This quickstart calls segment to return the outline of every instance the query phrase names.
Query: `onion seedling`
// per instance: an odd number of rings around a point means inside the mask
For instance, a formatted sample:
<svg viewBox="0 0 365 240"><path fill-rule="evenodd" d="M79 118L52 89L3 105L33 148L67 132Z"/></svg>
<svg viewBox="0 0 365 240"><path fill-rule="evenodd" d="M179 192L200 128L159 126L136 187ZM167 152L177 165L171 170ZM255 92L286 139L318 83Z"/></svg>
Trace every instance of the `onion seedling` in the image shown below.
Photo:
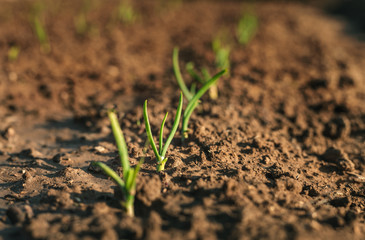
<svg viewBox="0 0 365 240"><path fill-rule="evenodd" d="M157 171L159 172L164 170L166 162L167 162L166 153L169 146L178 128L181 116L183 103L183 96L181 92L180 96L179 103L175 117L175 118L171 131L164 145L163 142L163 130L168 114L169 113L166 113L161 125L159 139L159 147L158 151L157 148L153 138L151 129L148 116L147 107L147 100L145 101L143 109L143 113L145 125L146 130L149 141L156 157L157 163L158 161L157 167Z"/></svg>
<svg viewBox="0 0 365 240"><path fill-rule="evenodd" d="M42 12L45 7L41 2L37 3L33 6L32 22L34 31L40 44L40 48L42 52L47 54L51 51L51 47L49 41L48 36L42 21L41 20L41 16Z"/></svg>
<svg viewBox="0 0 365 240"><path fill-rule="evenodd" d="M116 115L113 110L108 110L108 116L110 120L113 134L117 145L120 157L121 165L123 169L123 174L122 178L113 170L105 164L101 162L93 162L93 165L100 167L104 173L114 180L120 188L122 192L124 198L121 202L122 207L125 209L126 213L130 216L134 216L134 201L136 189L136 181L138 173L140 169L141 164L143 163L143 159L141 159L135 168L130 167L128 152L125 140Z"/></svg>
<svg viewBox="0 0 365 240"><path fill-rule="evenodd" d="M228 44L223 42L220 37L216 37L213 41L212 44L212 48L215 54L215 64L218 69L227 69L227 73L229 72L230 66L230 62L229 58L230 54L230 48Z"/></svg>
<svg viewBox="0 0 365 240"><path fill-rule="evenodd" d="M9 61L13 61L17 60L18 57L20 52L20 47L16 46L11 46L8 51L8 59Z"/></svg>
<svg viewBox="0 0 365 240"><path fill-rule="evenodd" d="M95 7L92 1L90 0L84 0L80 10L78 14L74 17L74 23L75 29L77 34L84 37L84 36L89 35L94 35L98 34L98 30L97 27L90 23L89 19L88 21L88 16L91 10Z"/></svg>
<svg viewBox="0 0 365 240"><path fill-rule="evenodd" d="M116 14L118 21L128 24L130 23L134 23L135 22L137 18L137 14L135 11L135 10L130 2L125 0L120 0L118 5Z"/></svg>
<svg viewBox="0 0 365 240"><path fill-rule="evenodd" d="M227 70L223 70L219 72L212 77L206 74L206 80L202 80L199 75L194 72L193 76L198 76L198 81L203 82L203 86L196 92L195 87L190 90L187 87L182 77L179 66L178 57L178 49L176 46L173 51L173 67L174 71L178 84L184 95L188 101L188 105L184 111L182 123L182 140L188 137L188 124L192 113L199 104L199 100L210 87L217 82L220 77L227 72ZM191 71L194 68L190 68ZM193 67L191 64L190 67Z"/></svg>
<svg viewBox="0 0 365 240"><path fill-rule="evenodd" d="M258 21L257 16L252 13L245 13L241 18L238 24L237 31L237 38L239 43L243 45L247 45L252 38L253 38L257 31L258 25Z"/></svg>

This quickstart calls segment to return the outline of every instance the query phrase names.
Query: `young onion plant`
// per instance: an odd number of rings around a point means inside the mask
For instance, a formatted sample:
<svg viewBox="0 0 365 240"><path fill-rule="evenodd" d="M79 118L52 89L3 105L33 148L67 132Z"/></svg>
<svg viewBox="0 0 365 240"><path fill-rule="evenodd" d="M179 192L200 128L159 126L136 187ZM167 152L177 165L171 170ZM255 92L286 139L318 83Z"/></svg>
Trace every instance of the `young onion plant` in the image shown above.
<svg viewBox="0 0 365 240"><path fill-rule="evenodd" d="M108 116L110 120L113 134L117 145L120 157L121 165L123 169L123 176L121 177L113 170L105 164L101 162L93 162L93 165L100 167L104 173L114 180L116 184L120 187L123 195L123 200L121 201L121 205L129 216L134 216L134 201L136 189L136 181L137 177L140 167L143 162L143 157L138 163L135 168L130 167L128 152L125 140L116 115L113 110L108 110Z"/></svg>
<svg viewBox="0 0 365 240"><path fill-rule="evenodd" d="M228 44L223 42L220 37L217 36L212 42L212 49L215 54L215 65L217 69L227 69L225 75L229 74L230 64L229 55L230 57L230 48ZM212 78L207 68L203 67L201 71L202 78L196 71L192 62L186 63L186 69L190 76L199 83L204 84ZM214 100L218 99L218 87L216 81L209 89L209 97ZM194 93L196 87L194 83L191 88L190 92Z"/></svg>
<svg viewBox="0 0 365 240"><path fill-rule="evenodd" d="M166 113L161 125L159 137L159 148L158 150L154 141L149 121L147 109L147 100L145 101L143 109L143 113L145 125L146 130L149 141L156 157L157 163L158 161L157 167L157 171L159 172L164 170L165 169L165 165L168 159L167 157L166 159L166 153L169 146L176 132L179 125L182 111L183 101L183 96L181 92L179 103L175 117L175 118L171 131L164 145L163 142L163 130L168 114L169 113Z"/></svg>
<svg viewBox="0 0 365 240"><path fill-rule="evenodd" d="M119 4L116 10L116 16L118 21L128 24L134 23L135 22L137 18L137 14L130 1L120 0L119 3Z"/></svg>
<svg viewBox="0 0 365 240"><path fill-rule="evenodd" d="M244 46L248 44L255 35L257 31L258 27L258 20L257 16L254 13L248 12L244 14L243 15L239 21L237 28L237 38L239 43Z"/></svg>
<svg viewBox="0 0 365 240"><path fill-rule="evenodd" d="M11 61L16 61L19 55L20 51L20 47L18 46L11 46L8 51L8 60Z"/></svg>
<svg viewBox="0 0 365 240"><path fill-rule="evenodd" d="M223 70L219 72L212 77L206 75L207 80L199 80L204 84L197 92L194 86L189 90L184 81L181 74L179 65L178 54L178 48L175 47L173 51L173 67L175 75L177 82L185 97L187 98L188 102L187 106L184 111L182 123L182 140L188 137L188 125L191 115L199 103L199 100L210 87L215 84L222 75L226 73L227 70ZM195 73L196 77L198 75Z"/></svg>
<svg viewBox="0 0 365 240"><path fill-rule="evenodd" d="M37 2L33 7L33 11L31 15L31 19L34 32L40 44L40 48L41 52L47 54L51 51L51 47L46 30L43 23L42 18L43 12L45 8L44 4L40 2Z"/></svg>

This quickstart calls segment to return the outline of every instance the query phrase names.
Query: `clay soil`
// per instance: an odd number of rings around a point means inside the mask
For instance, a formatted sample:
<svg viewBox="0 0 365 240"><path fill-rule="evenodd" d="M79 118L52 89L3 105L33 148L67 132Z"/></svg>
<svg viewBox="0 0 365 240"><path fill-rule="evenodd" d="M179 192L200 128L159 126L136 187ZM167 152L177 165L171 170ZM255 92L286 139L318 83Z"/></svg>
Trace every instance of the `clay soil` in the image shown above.
<svg viewBox="0 0 365 240"><path fill-rule="evenodd" d="M163 173L156 173L156 161L150 148L138 178L134 219L125 215L114 194L115 184L97 169L89 167L92 161L103 161L121 174L117 151L106 114L106 109L115 106L125 135L132 165L139 161L146 138L142 113L142 103L148 98L151 126L156 137L164 112L171 112L165 128L170 129L178 102L179 90L172 70L171 55L174 46L180 46L180 62L186 81L190 81L183 66L193 60L198 67L206 66L215 73L211 40L222 28L232 37L245 5L239 2L176 1L137 1L135 8L139 16L134 24L117 23L111 20L117 1L97 1L88 13L89 29L83 37L75 33L74 18L80 12L82 1L49 1L44 18L51 45L50 54L42 54L29 19L32 1L1 1L0 18L0 239L283 239L365 239L365 45L344 32L345 23L316 8L301 4L259 2L254 6L260 22L257 34L246 47L238 45L233 37L230 75L219 81L219 100L212 100L206 95L193 115L189 126L193 134L182 144L178 133L169 148L166 169ZM7 56L8 49L15 45L21 49L18 59L10 62Z"/></svg>

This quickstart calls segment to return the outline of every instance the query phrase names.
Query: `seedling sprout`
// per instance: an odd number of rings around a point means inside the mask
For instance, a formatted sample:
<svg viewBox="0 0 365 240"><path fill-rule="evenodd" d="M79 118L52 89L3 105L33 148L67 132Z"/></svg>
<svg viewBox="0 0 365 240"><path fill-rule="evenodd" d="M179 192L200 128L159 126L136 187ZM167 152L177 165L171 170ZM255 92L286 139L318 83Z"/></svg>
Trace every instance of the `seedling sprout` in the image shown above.
<svg viewBox="0 0 365 240"><path fill-rule="evenodd" d="M133 7L129 1L124 0L120 0L119 4L117 8L117 17L118 21L125 23L133 23L137 19L137 15Z"/></svg>
<svg viewBox="0 0 365 240"><path fill-rule="evenodd" d="M84 36L88 34L97 34L98 32L97 28L90 23L87 16L94 6L93 5L91 0L84 0L79 13L75 16L74 20L74 24L77 35L78 33L80 36Z"/></svg>
<svg viewBox="0 0 365 240"><path fill-rule="evenodd" d="M8 51L8 60L11 61L15 61L18 57L20 52L20 48L17 46L11 46Z"/></svg>
<svg viewBox="0 0 365 240"><path fill-rule="evenodd" d="M239 43L243 45L247 45L249 43L256 33L258 26L258 21L257 16L252 13L246 12L241 18L238 25L237 30L237 38Z"/></svg>
<svg viewBox="0 0 365 240"><path fill-rule="evenodd" d="M118 148L121 164L123 170L123 174L122 178L113 170L105 164L101 162L93 162L93 165L100 167L104 172L107 175L114 180L121 190L124 198L121 202L122 207L125 209L126 213L130 216L134 216L134 201L136 189L136 181L137 177L140 167L144 160L142 158L138 163L135 168L130 167L128 152L125 140L116 115L113 110L108 110L108 116L110 120L113 134Z"/></svg>
<svg viewBox="0 0 365 240"><path fill-rule="evenodd" d="M34 31L40 44L40 48L42 52L47 54L51 51L51 47L49 41L47 33L41 20L42 18L42 12L45 7L42 3L38 2L40 3L36 3L33 7L32 19L31 19Z"/></svg>
<svg viewBox="0 0 365 240"><path fill-rule="evenodd" d="M173 67L174 71L178 84L184 95L188 101L188 105L184 111L182 123L182 140L188 137L188 124L192 113L199 103L199 100L210 87L217 82L220 77L227 72L227 70L223 70L219 72L212 77L205 80L203 86L196 92L195 87L192 87L191 90L188 89L182 77L179 66L178 55L178 49L176 46L173 51ZM193 65L189 65L190 70L193 70ZM198 81L203 81L202 78L198 77ZM199 76L199 75L194 72L194 76ZM205 76L208 77L208 75Z"/></svg>
<svg viewBox="0 0 365 240"><path fill-rule="evenodd" d="M221 39L220 37L216 37L213 41L212 44L212 48L215 53L215 64L218 69L227 69L227 73L229 72L230 66L230 62L229 58L230 54L230 49L229 45L222 40Z"/></svg>
<svg viewBox="0 0 365 240"><path fill-rule="evenodd" d="M159 148L158 150L154 141L149 121L147 109L147 100L145 101L143 109L143 113L147 135L152 148L156 157L157 163L158 161L157 167L157 171L159 172L164 170L165 169L165 165L168 159L167 157L166 159L166 153L169 146L176 132L179 125L182 111L183 101L183 96L181 92L180 96L179 103L175 117L175 118L171 131L164 145L163 142L163 130L168 114L169 113L166 113L161 125L159 137Z"/></svg>

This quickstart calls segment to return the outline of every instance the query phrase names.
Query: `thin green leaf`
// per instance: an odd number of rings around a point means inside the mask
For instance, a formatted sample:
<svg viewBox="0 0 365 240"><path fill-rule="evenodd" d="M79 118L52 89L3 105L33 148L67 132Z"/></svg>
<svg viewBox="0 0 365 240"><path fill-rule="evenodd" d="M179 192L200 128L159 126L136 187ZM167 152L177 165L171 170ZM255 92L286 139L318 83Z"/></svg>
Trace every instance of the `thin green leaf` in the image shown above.
<svg viewBox="0 0 365 240"><path fill-rule="evenodd" d="M164 157L171 142L176 132L179 125L181 115L182 111L183 101L183 95L181 92L180 95L179 103L175 117L175 118L172 129L168 138L164 146L161 156Z"/></svg>
<svg viewBox="0 0 365 240"><path fill-rule="evenodd" d="M34 26L36 34L38 39L41 44L45 44L49 41L48 40L47 34L41 22L38 17L34 17Z"/></svg>
<svg viewBox="0 0 365 240"><path fill-rule="evenodd" d="M207 68L203 67L201 71L204 78L204 83L205 83L211 79L211 76Z"/></svg>
<svg viewBox="0 0 365 240"><path fill-rule="evenodd" d="M185 109L183 120L182 127L183 134L187 131L188 125L189 120L194 109L198 106L199 102L199 99L197 102L196 100L193 106L189 108L189 112L188 113ZM184 134L183 137L184 139Z"/></svg>
<svg viewBox="0 0 365 240"><path fill-rule="evenodd" d="M199 103L199 100L203 95L226 71L227 70L222 70L222 71L213 76L210 80L206 82L200 90L196 93L191 101L190 100L184 112L183 118L182 129L183 140L184 138L188 128L188 123L192 113Z"/></svg>
<svg viewBox="0 0 365 240"><path fill-rule="evenodd" d="M165 115L165 116L162 122L160 130L159 145L159 154L161 157L163 145L163 131L166 119L167 119L168 113L168 111Z"/></svg>
<svg viewBox="0 0 365 240"><path fill-rule="evenodd" d="M186 69L190 76L194 79L202 84L204 84L204 81L198 74L195 70L194 68L194 64L192 62L188 62L186 65Z"/></svg>
<svg viewBox="0 0 365 240"><path fill-rule="evenodd" d="M206 82L203 86L195 95L188 104L185 110L184 114L184 118L188 117L192 112L195 108L197 106L196 103L204 94L210 87L212 85L226 72L226 70L222 70L211 78L210 80Z"/></svg>
<svg viewBox="0 0 365 240"><path fill-rule="evenodd" d="M242 17L239 22L237 29L237 37L240 44L244 45L248 44L250 40L254 37L257 31L258 27L258 20L257 16L253 13L247 13L242 16Z"/></svg>
<svg viewBox="0 0 365 240"><path fill-rule="evenodd" d="M196 92L196 83L192 83L190 90L190 91L194 96Z"/></svg>
<svg viewBox="0 0 365 240"><path fill-rule="evenodd" d="M123 173L124 177L126 176L130 168L130 166L128 152L125 140L116 115L114 111L109 109L108 114L111 123L112 131L115 138L120 157L121 163L123 169Z"/></svg>
<svg viewBox="0 0 365 240"><path fill-rule="evenodd" d="M188 89L182 77L179 65L178 54L179 50L176 46L173 50L173 68L177 82L185 97L190 101L193 97L193 96Z"/></svg>
<svg viewBox="0 0 365 240"><path fill-rule="evenodd" d="M93 162L92 164L101 168L105 174L114 180L123 191L125 191L125 183L120 177L117 173L108 166L105 164L101 162Z"/></svg>
<svg viewBox="0 0 365 240"><path fill-rule="evenodd" d="M148 117L147 106L147 99L144 104L143 110L143 114L144 118L145 126L148 138L155 155L158 162L161 162L161 158L154 142L152 133Z"/></svg>
<svg viewBox="0 0 365 240"><path fill-rule="evenodd" d="M140 168L144 161L144 156L139 162L134 169L132 179L132 184L130 189L133 190L134 190L136 185L136 181L138 174L140 170Z"/></svg>
<svg viewBox="0 0 365 240"><path fill-rule="evenodd" d="M130 192L132 184L133 184L134 168L131 167L127 175L128 176L124 178L125 182L125 187L128 193L129 192Z"/></svg>

